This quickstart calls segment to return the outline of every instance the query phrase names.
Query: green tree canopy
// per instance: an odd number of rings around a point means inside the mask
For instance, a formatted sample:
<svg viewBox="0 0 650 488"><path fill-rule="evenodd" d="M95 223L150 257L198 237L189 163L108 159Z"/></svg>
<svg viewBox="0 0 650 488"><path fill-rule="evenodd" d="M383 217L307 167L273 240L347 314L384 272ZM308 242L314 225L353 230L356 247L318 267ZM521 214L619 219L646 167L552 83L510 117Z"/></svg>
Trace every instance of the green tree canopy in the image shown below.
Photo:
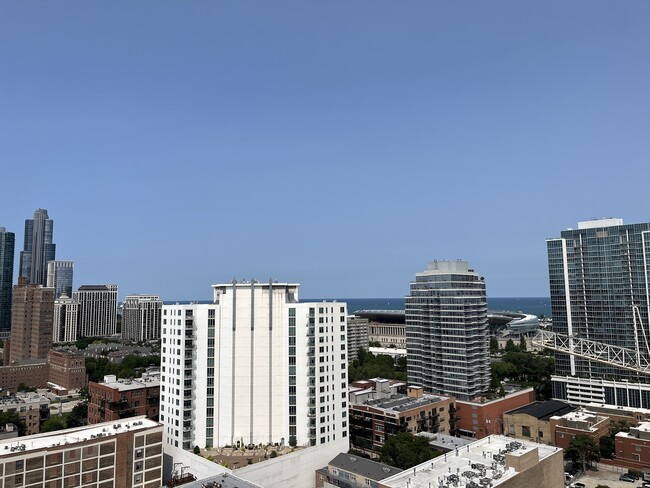
<svg viewBox="0 0 650 488"><path fill-rule="evenodd" d="M583 472L585 472L587 464L595 461L599 461L601 457L599 446L589 437L585 435L576 435L570 442L569 447L566 453L568 458L569 458L576 464L581 465Z"/></svg>
<svg viewBox="0 0 650 488"><path fill-rule="evenodd" d="M429 460L441 454L430 446L426 438L417 436L407 432L401 432L388 437L381 451L380 458L381 462L403 469L407 469Z"/></svg>
<svg viewBox="0 0 650 488"><path fill-rule="evenodd" d="M16 426L18 430L19 436L22 436L26 434L26 425L24 421L19 417L18 413L14 412L0 412L0 425L4 426L8 423L12 423Z"/></svg>
<svg viewBox="0 0 650 488"><path fill-rule="evenodd" d="M64 429L66 428L66 422L64 418L57 415L53 415L49 419L45 421L41 427L41 432L51 432Z"/></svg>

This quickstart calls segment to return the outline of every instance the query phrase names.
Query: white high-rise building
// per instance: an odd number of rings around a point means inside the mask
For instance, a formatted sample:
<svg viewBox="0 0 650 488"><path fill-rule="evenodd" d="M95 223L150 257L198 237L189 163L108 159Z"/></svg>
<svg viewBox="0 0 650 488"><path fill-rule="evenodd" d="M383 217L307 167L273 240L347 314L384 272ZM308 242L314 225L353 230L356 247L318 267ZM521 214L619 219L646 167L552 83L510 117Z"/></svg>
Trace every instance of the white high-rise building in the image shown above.
<svg viewBox="0 0 650 488"><path fill-rule="evenodd" d="M184 448L277 443L301 446L314 446L348 439L347 394L346 304L334 302L298 303L298 284L252 282L213 285L215 303L164 305L162 319L161 419L168 445Z"/></svg>
<svg viewBox="0 0 650 488"><path fill-rule="evenodd" d="M78 331L79 337L109 336L116 333L117 325L117 307L118 285L85 285L80 287L77 291L73 292L73 299L79 302Z"/></svg>
<svg viewBox="0 0 650 488"><path fill-rule="evenodd" d="M64 294L64 295L54 300L53 336L53 343L64 342L75 342L78 338L78 317L79 303L77 300L70 298Z"/></svg>
<svg viewBox="0 0 650 488"><path fill-rule="evenodd" d="M129 295L124 298L122 313L122 323L121 330L122 338L135 341L140 341L156 339L160 338L161 315L163 302L158 295Z"/></svg>

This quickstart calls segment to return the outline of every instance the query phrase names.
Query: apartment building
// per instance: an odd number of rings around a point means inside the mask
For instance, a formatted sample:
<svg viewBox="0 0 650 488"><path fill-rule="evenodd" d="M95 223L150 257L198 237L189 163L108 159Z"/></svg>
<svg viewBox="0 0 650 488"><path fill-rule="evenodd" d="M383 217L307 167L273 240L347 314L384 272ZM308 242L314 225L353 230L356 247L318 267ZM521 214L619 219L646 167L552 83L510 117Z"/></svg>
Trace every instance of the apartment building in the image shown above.
<svg viewBox="0 0 650 488"><path fill-rule="evenodd" d="M103 382L89 382L88 389L89 394L88 413L88 424L94 424L143 415L152 420L157 421L159 416L160 378L160 373L158 371L145 373L138 379L119 379L114 375L105 376Z"/></svg>

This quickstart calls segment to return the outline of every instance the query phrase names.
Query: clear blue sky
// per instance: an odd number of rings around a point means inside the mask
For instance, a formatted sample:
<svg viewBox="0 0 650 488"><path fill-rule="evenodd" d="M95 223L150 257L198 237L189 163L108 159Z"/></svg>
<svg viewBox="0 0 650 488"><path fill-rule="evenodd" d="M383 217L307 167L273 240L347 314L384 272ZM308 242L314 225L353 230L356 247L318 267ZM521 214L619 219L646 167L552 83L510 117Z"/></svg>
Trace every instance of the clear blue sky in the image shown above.
<svg viewBox="0 0 650 488"><path fill-rule="evenodd" d="M17 233L17 250L22 247L24 221L40 206L54 219L58 259L75 259L75 284L117 283L121 293L158 293L165 299L210 299L212 283L255 277L302 283L301 297L392 297L407 294L409 281L433 259L466 259L486 280L489 296L548 296L545 240L585 219L615 215L630 223L649 220L650 142L650 1L578 1L267 1L13 1L0 4L0 224Z"/></svg>

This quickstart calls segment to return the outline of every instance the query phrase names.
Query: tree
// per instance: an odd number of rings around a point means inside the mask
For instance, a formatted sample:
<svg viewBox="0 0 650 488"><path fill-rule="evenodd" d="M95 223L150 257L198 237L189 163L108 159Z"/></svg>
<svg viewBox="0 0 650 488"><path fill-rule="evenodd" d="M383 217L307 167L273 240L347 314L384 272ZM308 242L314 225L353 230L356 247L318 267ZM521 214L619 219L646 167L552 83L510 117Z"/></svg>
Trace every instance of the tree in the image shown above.
<svg viewBox="0 0 650 488"><path fill-rule="evenodd" d="M0 412L0 425L4 426L8 423L14 424L18 430L19 437L26 434L26 425L24 421L19 417L18 413L14 412Z"/></svg>
<svg viewBox="0 0 650 488"><path fill-rule="evenodd" d="M193 450L194 454L199 455L200 455L201 451L200 447L197 445L195 446L194 446Z"/></svg>
<svg viewBox="0 0 650 488"><path fill-rule="evenodd" d="M66 428L66 423L64 418L57 415L51 417L42 424L41 428L41 432L51 432L64 429Z"/></svg>
<svg viewBox="0 0 650 488"><path fill-rule="evenodd" d="M403 469L408 469L431 459L442 453L431 448L426 438L417 436L407 432L401 432L388 437L381 451L380 458L381 462Z"/></svg>
<svg viewBox="0 0 650 488"><path fill-rule="evenodd" d="M507 343L506 341L505 351L508 352L519 352L519 348L515 345L512 339L508 339Z"/></svg>
<svg viewBox="0 0 650 488"><path fill-rule="evenodd" d="M585 435L576 435L570 442L567 452L567 456L576 464L580 464L584 473L587 465L594 461L598 461L601 459L599 446L593 441L593 439Z"/></svg>
<svg viewBox="0 0 650 488"><path fill-rule="evenodd" d="M498 339L494 336L490 338L490 353L494 354L499 352L499 346Z"/></svg>
<svg viewBox="0 0 650 488"><path fill-rule="evenodd" d="M523 352L527 351L527 345L526 340L524 336L521 336L520 341L519 349Z"/></svg>
<svg viewBox="0 0 650 488"><path fill-rule="evenodd" d="M615 441L613 437L608 435L600 437L599 444L600 453L603 458L608 459L613 459L615 452Z"/></svg>
<svg viewBox="0 0 650 488"><path fill-rule="evenodd" d="M85 402L80 402L74 407L70 413L65 414L65 418L66 428L77 427L87 425L88 411L88 404Z"/></svg>

